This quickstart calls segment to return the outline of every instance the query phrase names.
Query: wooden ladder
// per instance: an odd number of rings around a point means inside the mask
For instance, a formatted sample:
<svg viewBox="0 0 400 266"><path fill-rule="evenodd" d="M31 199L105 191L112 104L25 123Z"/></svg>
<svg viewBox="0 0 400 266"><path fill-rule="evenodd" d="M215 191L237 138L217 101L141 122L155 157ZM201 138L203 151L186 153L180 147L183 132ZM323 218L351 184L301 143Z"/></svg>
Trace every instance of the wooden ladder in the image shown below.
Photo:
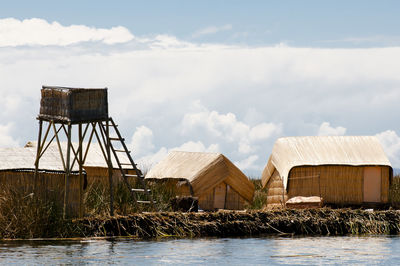
<svg viewBox="0 0 400 266"><path fill-rule="evenodd" d="M114 156L116 162L123 178L123 180L129 191L137 207L138 207L138 204L150 204L153 211L155 210L154 202L151 193L150 189L147 189L146 183L144 179L144 176L140 170L138 169L136 164L135 164L125 143L125 139L121 135L116 124L110 116L108 120L109 131L109 135L112 128L117 136L109 137L110 149ZM132 187L128 180L136 177L142 187L140 188L132 188ZM120 159L119 154L125 154L130 162L122 162ZM144 193L148 200L140 200L136 193ZM106 128L107 124L99 123L104 134L106 137ZM120 144L121 148L116 148L116 145ZM133 170L135 174L128 173ZM137 184L137 182L134 183Z"/></svg>

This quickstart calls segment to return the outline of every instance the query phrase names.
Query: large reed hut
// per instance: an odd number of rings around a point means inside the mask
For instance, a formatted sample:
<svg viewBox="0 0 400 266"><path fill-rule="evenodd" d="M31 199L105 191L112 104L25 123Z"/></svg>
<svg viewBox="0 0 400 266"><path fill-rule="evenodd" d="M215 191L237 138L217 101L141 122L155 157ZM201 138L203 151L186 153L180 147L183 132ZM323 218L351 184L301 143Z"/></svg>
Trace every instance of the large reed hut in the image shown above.
<svg viewBox="0 0 400 266"><path fill-rule="evenodd" d="M267 164L262 174L262 186L268 188L267 207L284 207L287 200L297 196L317 196L322 197L325 203L337 206L383 204L388 203L389 186L393 173L391 165L383 150L381 145L376 137L368 136L315 136L313 137L293 137L281 138L276 141Z"/></svg>
<svg viewBox="0 0 400 266"><path fill-rule="evenodd" d="M245 201L251 202L254 194L254 186L244 174L228 159L224 155L217 153L189 152L173 151L168 154L168 156L152 168L145 177L146 180L150 180L164 182L166 186L176 186L178 195L187 196L194 196L199 198L199 207L204 210L228 209L235 210L243 209Z"/></svg>

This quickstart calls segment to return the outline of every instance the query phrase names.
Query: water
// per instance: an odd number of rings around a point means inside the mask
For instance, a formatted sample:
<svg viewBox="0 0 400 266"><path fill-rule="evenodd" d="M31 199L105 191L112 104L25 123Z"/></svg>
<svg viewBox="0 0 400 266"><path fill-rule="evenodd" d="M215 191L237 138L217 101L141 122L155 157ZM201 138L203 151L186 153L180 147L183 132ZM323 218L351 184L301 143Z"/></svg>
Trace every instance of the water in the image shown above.
<svg viewBox="0 0 400 266"><path fill-rule="evenodd" d="M285 238L276 237L254 238L197 239L169 240L157 241L112 240L42 241L6 241L0 242L0 264L122 264L149 265L172 264L206 264L210 265L222 264L239 265L250 264L254 265L279 264L298 264L302 265L319 264L376 264L391 265L400 263L400 237L379 236L373 237L307 237Z"/></svg>

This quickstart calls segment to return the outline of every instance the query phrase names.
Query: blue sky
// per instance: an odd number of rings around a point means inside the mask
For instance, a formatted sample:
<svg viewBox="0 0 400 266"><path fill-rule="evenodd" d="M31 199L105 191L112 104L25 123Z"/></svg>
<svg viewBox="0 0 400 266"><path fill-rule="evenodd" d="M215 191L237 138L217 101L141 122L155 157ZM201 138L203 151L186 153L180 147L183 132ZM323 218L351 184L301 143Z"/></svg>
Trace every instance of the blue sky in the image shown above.
<svg viewBox="0 0 400 266"><path fill-rule="evenodd" d="M253 176L260 175L276 139L285 136L326 135L376 135L380 140L393 166L400 169L400 126L398 119L400 96L400 41L398 13L400 2L395 1L231 1L6 1L0 9L0 106L0 147L20 146L36 138L41 85L81 87L109 87L109 114L117 121L135 156L146 167L151 166L172 150L223 152L244 171Z"/></svg>
<svg viewBox="0 0 400 266"><path fill-rule="evenodd" d="M45 19L50 22L57 21L63 25L80 24L101 28L123 25L136 35L142 36L158 34L170 34L184 40L196 42L219 42L235 44L256 45L270 45L282 42L295 46L310 47L361 47L394 46L400 44L398 12L400 8L400 1L283 1L176 1L20 1L3 2L0 12L0 18L12 17L20 19L36 17ZM209 27L223 28L228 25L232 28L220 31L219 34L209 34L193 37L195 33Z"/></svg>

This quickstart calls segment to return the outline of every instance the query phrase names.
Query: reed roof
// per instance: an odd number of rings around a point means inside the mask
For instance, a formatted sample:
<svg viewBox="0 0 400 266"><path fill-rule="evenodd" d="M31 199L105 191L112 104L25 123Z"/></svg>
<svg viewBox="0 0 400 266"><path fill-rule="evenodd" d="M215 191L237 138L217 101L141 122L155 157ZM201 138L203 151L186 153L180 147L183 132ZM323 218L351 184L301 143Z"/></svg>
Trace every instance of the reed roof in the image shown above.
<svg viewBox="0 0 400 266"><path fill-rule="evenodd" d="M276 169L281 177L286 188L290 170L294 167L299 166L338 165L361 166L375 165L376 166L387 166L392 167L378 139L373 136L309 136L307 137L293 137L279 138L275 143L270 157L262 175L262 182L265 187L274 170Z"/></svg>
<svg viewBox="0 0 400 266"><path fill-rule="evenodd" d="M189 181L192 186L195 196L201 195L222 182L224 182L231 186L236 192L248 201L252 200L254 192L254 186L243 172L238 168L227 158L223 155L218 153L172 151L161 161L148 172L145 178L148 179L180 179Z"/></svg>

